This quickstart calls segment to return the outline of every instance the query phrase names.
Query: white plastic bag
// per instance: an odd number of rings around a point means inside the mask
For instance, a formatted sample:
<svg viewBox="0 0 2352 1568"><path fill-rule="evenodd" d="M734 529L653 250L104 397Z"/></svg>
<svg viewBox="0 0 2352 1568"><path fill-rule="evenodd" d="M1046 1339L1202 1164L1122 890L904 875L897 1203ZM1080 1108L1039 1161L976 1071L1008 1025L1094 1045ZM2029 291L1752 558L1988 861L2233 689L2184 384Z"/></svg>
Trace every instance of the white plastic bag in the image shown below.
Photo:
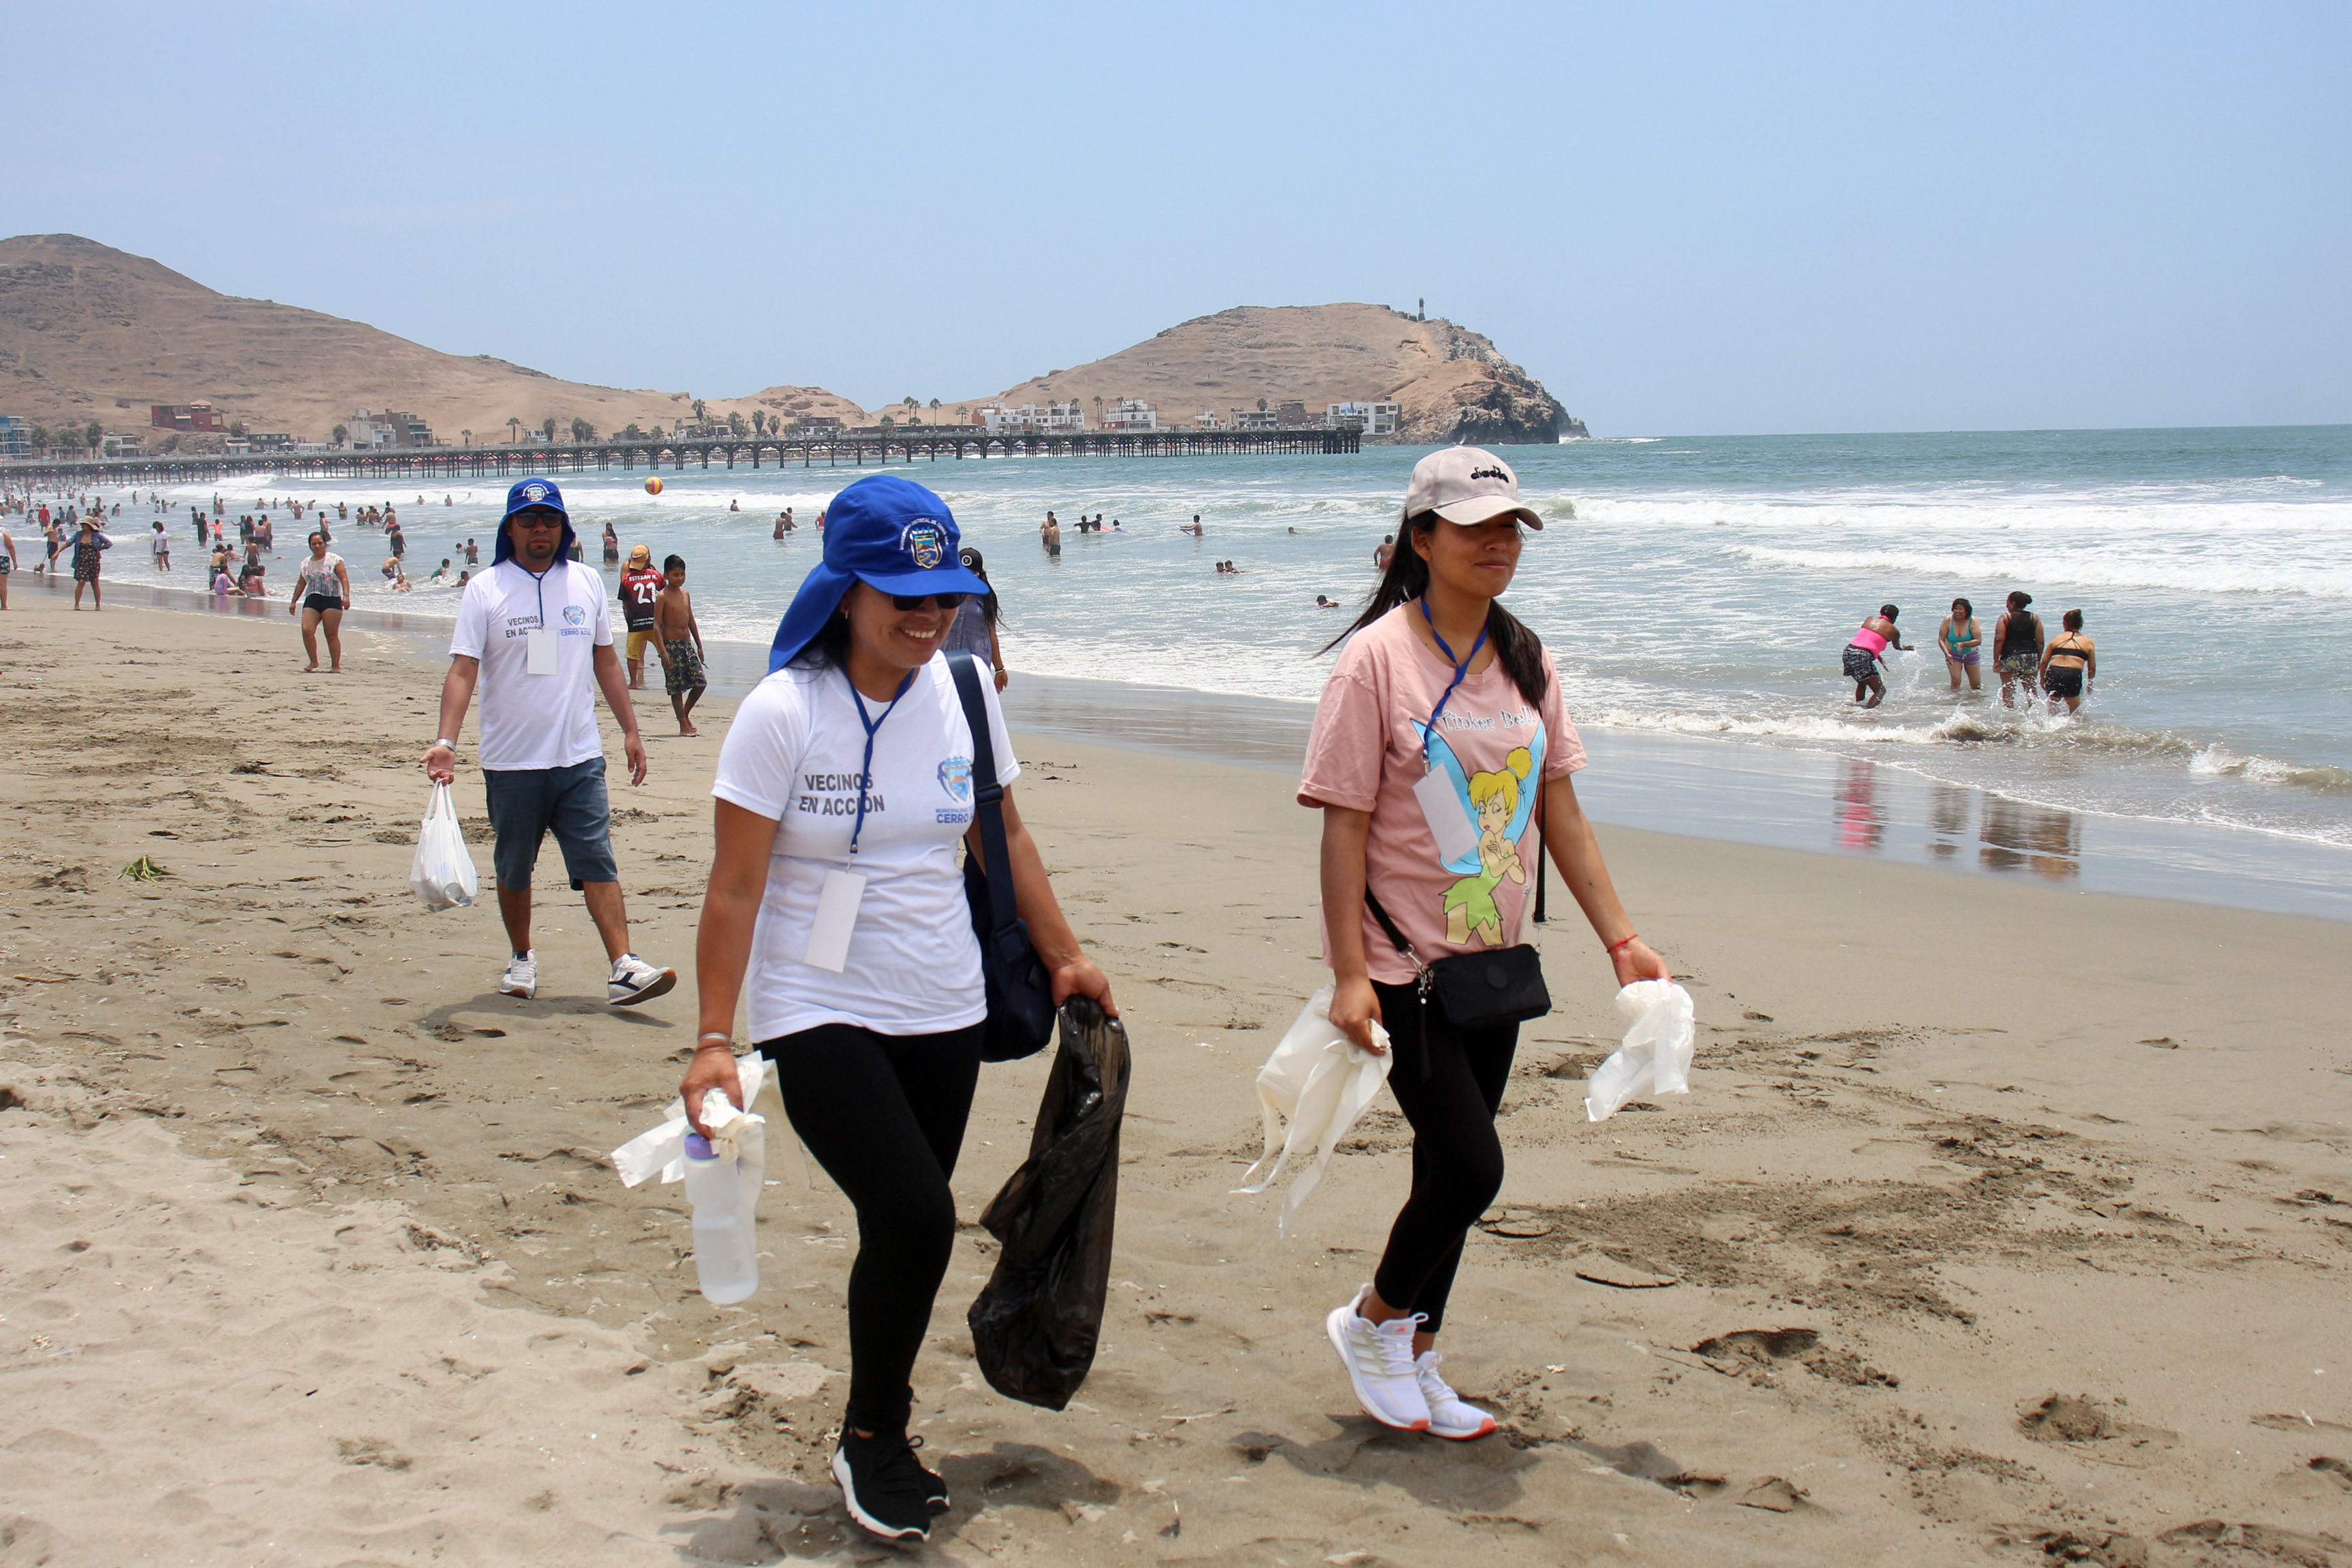
<svg viewBox="0 0 2352 1568"><path fill-rule="evenodd" d="M1339 1142L1377 1096L1390 1071L1392 1057L1386 1050L1377 1056L1354 1046L1328 1019L1334 987L1327 984L1311 997L1257 1075L1256 1084L1264 1121L1264 1152L1245 1174L1237 1193L1258 1194L1277 1180L1295 1153L1312 1159L1296 1177L1284 1199L1277 1233L1286 1237L1296 1213L1320 1180ZM1384 1047L1389 1042L1385 1030L1375 1022L1372 1034Z"/></svg>
<svg viewBox="0 0 2352 1568"><path fill-rule="evenodd" d="M435 784L425 817L412 866L411 885L430 910L473 904L478 885L475 867L465 841L447 784Z"/></svg>
<svg viewBox="0 0 2352 1568"><path fill-rule="evenodd" d="M774 1083L772 1064L757 1053L738 1058L738 1094L718 1103L706 1097L705 1116L714 1151L725 1157L743 1159L747 1163L763 1163L765 1117L735 1109L752 1106ZM634 1187L656 1176L662 1183L682 1182L685 1174L685 1138L690 1130L682 1098L671 1100L663 1123L628 1142L611 1154L614 1168L626 1186Z"/></svg>
<svg viewBox="0 0 2352 1568"><path fill-rule="evenodd" d="M1636 982L1622 988L1616 998L1617 1011L1630 1022L1620 1048L1596 1068L1589 1081L1585 1103L1590 1121L1607 1120L1630 1101L1659 1094L1687 1094L1688 1076L1695 1051L1694 1005L1686 991L1675 982L1652 980Z"/></svg>

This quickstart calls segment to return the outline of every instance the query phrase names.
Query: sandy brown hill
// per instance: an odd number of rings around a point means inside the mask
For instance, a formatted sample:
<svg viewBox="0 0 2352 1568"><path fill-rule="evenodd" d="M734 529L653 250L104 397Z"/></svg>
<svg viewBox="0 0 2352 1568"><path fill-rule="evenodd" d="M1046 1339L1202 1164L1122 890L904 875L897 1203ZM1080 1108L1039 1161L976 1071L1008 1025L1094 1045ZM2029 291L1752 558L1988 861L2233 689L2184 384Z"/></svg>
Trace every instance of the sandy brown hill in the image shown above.
<svg viewBox="0 0 2352 1568"><path fill-rule="evenodd" d="M509 417L533 426L552 416L562 427L579 416L604 433L630 424L670 426L691 410L688 394L619 389L567 382L494 357L449 355L366 325L293 306L226 296L161 265L76 236L48 235L0 239L0 411L54 426L95 420L111 429L142 430L151 404L206 401L249 427L320 440L358 408L394 408L424 417L440 439L455 443L470 428L477 441L505 439ZM856 405L816 388L775 386L743 399L709 401L711 412L770 410L857 417Z"/></svg>
<svg viewBox="0 0 2352 1568"><path fill-rule="evenodd" d="M1501 354L1489 339L1444 320L1422 321L1379 304L1335 303L1318 306L1235 308L1184 322L1105 359L1034 378L1006 391L1000 400L1010 405L1076 399L1092 414L1095 403L1135 397L1157 404L1161 424L1188 426L1204 409L1223 417L1234 408L1301 401L1318 422L1328 404L1347 401L1393 401L1402 404L1402 439L1419 444L1466 439L1486 444L1550 442L1569 426L1568 416L1540 384Z"/></svg>

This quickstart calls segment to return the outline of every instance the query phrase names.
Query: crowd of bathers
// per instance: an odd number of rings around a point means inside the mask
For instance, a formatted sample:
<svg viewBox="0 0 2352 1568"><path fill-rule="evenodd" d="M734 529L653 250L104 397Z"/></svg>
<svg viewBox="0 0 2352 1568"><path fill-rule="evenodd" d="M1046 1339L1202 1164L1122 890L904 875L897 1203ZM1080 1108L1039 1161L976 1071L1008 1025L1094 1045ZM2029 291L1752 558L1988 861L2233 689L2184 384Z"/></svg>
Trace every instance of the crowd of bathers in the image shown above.
<svg viewBox="0 0 2352 1568"><path fill-rule="evenodd" d="M2041 693L2053 714L2062 704L2068 714L2078 711L2098 670L2095 644L2084 632L2084 614L2079 607L2063 613L2060 636L2049 638L2042 620L2031 610L2032 595L2013 590L1992 631L1992 657L2004 707L2031 704ZM1865 619L1841 653L1843 677L1854 682L1853 701L1865 710L1877 707L1886 695L1880 666L1889 647L1906 652L1913 645L1902 643L1896 623L1900 607L1889 602ZM1950 690L1958 691L1964 678L1969 689L1981 690L1985 638L1969 598L1956 598L1937 628L1937 641L1947 666Z"/></svg>

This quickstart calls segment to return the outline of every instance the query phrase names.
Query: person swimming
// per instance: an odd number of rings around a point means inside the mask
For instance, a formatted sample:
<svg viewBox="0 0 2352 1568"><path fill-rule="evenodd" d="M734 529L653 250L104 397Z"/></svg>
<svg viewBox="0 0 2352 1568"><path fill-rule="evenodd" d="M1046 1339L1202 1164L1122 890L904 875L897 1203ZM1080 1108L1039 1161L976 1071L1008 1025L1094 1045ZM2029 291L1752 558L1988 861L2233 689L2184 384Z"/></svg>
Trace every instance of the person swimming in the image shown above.
<svg viewBox="0 0 2352 1568"><path fill-rule="evenodd" d="M1895 623L1900 608L1892 603L1883 605L1878 615L1865 619L1843 651L1842 664L1844 676L1855 682L1853 700L1866 710L1882 703L1885 693L1879 663L1889 645L1908 652L1911 645L1901 644Z"/></svg>

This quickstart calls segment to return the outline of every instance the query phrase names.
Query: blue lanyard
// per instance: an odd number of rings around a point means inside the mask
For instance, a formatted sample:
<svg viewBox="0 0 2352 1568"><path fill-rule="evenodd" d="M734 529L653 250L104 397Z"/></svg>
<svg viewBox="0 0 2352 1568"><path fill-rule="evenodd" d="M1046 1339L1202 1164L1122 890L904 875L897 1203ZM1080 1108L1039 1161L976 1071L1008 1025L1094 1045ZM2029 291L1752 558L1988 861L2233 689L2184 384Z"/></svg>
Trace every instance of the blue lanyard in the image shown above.
<svg viewBox="0 0 2352 1568"><path fill-rule="evenodd" d="M1418 602L1433 637L1447 661L1454 666L1454 675L1430 716L1423 743L1424 768L1429 765L1429 753L1439 719L1454 691L1466 677L1471 662L1475 660L1486 640L1486 628L1482 626L1468 655L1457 662L1450 647L1436 630L1424 596Z"/></svg>
<svg viewBox="0 0 2352 1568"><path fill-rule="evenodd" d="M871 766L876 739L880 728L910 687L917 672L909 670L890 702L877 716L869 719L860 694L851 681L853 701L866 738L858 783L858 802L849 852L853 862L857 850L871 784Z"/></svg>
<svg viewBox="0 0 2352 1568"><path fill-rule="evenodd" d="M510 556L509 560L534 580L539 626L542 630L548 629L544 616L544 601L543 595L544 576L555 570L555 565L551 565L548 573L533 574L519 561ZM560 561L557 565L567 563Z"/></svg>

